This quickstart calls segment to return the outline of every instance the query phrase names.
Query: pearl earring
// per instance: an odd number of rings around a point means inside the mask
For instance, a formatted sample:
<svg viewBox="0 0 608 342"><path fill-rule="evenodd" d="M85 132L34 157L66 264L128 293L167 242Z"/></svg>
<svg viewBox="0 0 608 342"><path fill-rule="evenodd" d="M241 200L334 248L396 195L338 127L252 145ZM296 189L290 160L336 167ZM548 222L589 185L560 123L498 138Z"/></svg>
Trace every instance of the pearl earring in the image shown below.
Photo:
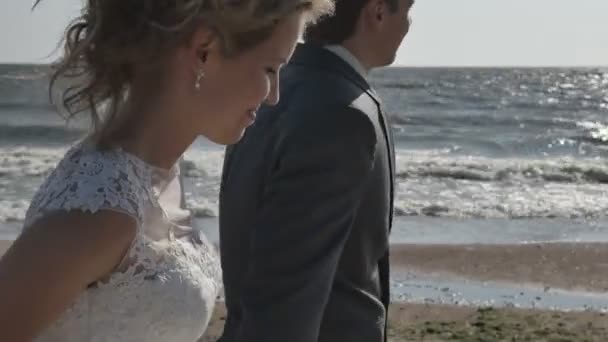
<svg viewBox="0 0 608 342"><path fill-rule="evenodd" d="M200 83L202 78L204 78L205 74L203 70L201 69L199 69L197 73L195 84L195 88L197 91L200 90Z"/></svg>

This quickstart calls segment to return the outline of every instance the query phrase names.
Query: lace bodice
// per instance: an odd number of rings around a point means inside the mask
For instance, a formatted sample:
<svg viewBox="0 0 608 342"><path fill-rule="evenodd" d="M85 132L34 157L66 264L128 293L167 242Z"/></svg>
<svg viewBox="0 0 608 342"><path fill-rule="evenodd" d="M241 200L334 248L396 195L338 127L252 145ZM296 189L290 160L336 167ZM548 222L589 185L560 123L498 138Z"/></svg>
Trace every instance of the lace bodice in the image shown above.
<svg viewBox="0 0 608 342"><path fill-rule="evenodd" d="M179 224L188 214L179 208L179 193L178 168L163 170L155 168L134 156L121 150L98 151L83 144L71 149L36 193L27 212L24 229L28 229L37 220L52 212L76 210L94 213L101 210L114 210L130 216L137 222L138 230L131 247L121 264L108 280L86 290L60 318L39 337L38 341L137 341L154 342L159 341L194 342L202 335L209 321L220 286L221 276L218 256L213 246L195 230Z"/></svg>

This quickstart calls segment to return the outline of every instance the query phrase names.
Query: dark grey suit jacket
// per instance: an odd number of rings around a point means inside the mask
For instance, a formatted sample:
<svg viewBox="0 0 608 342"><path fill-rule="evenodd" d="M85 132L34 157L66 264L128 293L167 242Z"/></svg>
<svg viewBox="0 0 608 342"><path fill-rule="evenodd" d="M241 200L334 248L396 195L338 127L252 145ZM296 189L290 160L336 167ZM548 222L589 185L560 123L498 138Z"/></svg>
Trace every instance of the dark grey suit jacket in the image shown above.
<svg viewBox="0 0 608 342"><path fill-rule="evenodd" d="M388 238L392 222L394 159L393 145L387 119L381 111L380 101L365 80L340 58L323 48L307 45L299 45L290 64L281 72L281 102L275 107L263 108L241 141L227 149L220 195L220 247L228 312L222 342L383 342L386 337L386 316L389 300Z"/></svg>

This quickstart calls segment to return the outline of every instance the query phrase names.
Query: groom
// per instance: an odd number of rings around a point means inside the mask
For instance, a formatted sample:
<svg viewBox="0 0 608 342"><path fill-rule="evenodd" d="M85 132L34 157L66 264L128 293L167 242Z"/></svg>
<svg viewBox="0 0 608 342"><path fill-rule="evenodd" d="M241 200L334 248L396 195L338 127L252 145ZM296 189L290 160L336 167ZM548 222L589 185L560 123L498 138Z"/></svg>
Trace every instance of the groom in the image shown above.
<svg viewBox="0 0 608 342"><path fill-rule="evenodd" d="M410 23L408 16L413 0L337 0L335 14L307 30L306 42L298 47L290 63L281 74L282 98L277 106L261 109L254 124L239 143L227 149L220 195L220 246L228 314L221 342L386 342L386 325L389 300L389 234L392 222L394 159L393 144L389 121L381 107L380 100L368 83L367 74L370 69L391 64Z"/></svg>

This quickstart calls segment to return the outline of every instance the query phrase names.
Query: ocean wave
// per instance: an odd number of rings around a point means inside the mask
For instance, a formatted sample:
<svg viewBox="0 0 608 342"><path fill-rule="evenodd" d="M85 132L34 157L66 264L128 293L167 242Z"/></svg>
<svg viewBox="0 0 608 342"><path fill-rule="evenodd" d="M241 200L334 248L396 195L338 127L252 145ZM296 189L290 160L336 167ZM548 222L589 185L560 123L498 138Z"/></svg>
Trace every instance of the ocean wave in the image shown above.
<svg viewBox="0 0 608 342"><path fill-rule="evenodd" d="M0 176L5 177L14 178L26 176L33 177L46 175L54 168L68 148L40 148L18 147L10 147L8 148L0 148Z"/></svg>
<svg viewBox="0 0 608 342"><path fill-rule="evenodd" d="M399 118L411 126L426 126L440 128L447 127L451 128L455 127L476 128L509 128L534 127L545 128L550 127L554 128L567 129L578 126L576 121L559 119L547 116L531 117L513 115L509 116L497 114L480 113L468 111L464 111L457 114L451 113L442 115L436 114L431 116L424 114L420 115L409 115L405 113L400 115L394 116L395 119Z"/></svg>
<svg viewBox="0 0 608 342"><path fill-rule="evenodd" d="M598 143L604 144L608 144L608 124L604 124L599 122L584 121L577 123L577 125L587 131L591 140Z"/></svg>
<svg viewBox="0 0 608 342"><path fill-rule="evenodd" d="M545 159L497 159L478 157L457 156L441 151L416 151L398 150L395 210L396 216L417 216L467 218L581 218L606 217L608 212L608 163L598 159L549 158ZM21 220L25 212L27 202L35 189L63 155L66 148L22 148L0 148L0 192L4 201L0 206L0 221ZM184 176L186 200L195 217L216 217L218 212L218 199L224 153L219 150L211 150L189 149L181 163L181 171ZM16 196L20 199L13 201L8 200Z"/></svg>
<svg viewBox="0 0 608 342"><path fill-rule="evenodd" d="M0 223L22 222L29 206L29 199L19 199L15 200L0 200ZM214 200L196 196L196 198L193 197L187 198L187 207L195 218L213 218L218 216L218 205L217 200Z"/></svg>
<svg viewBox="0 0 608 342"><path fill-rule="evenodd" d="M23 200L10 201L8 200L0 200L0 223L20 222L24 220L26 211L29 205L29 201Z"/></svg>
<svg viewBox="0 0 608 342"><path fill-rule="evenodd" d="M608 164L598 159L576 160L568 158L540 160L516 159L495 159L479 157L450 156L435 151L431 152L400 152L396 163L398 171L395 210L396 214L402 216L423 216L493 218L580 218L605 217L608 212Z"/></svg>
<svg viewBox="0 0 608 342"><path fill-rule="evenodd" d="M479 157L460 157L446 154L441 151L409 151L399 150L397 158L398 175L396 185L395 214L401 216L451 217L456 218L505 218L512 219L535 218L585 218L604 217L608 211L608 165L597 159L577 160L565 158L540 160L518 159L495 159ZM197 217L216 217L218 210L217 198L219 190L223 152L211 153L198 151L198 156L188 155L183 167L189 180L187 197L189 205Z"/></svg>
<svg viewBox="0 0 608 342"><path fill-rule="evenodd" d="M191 149L187 150L180 164L181 173L187 177L196 178L204 178L208 179L219 180L221 176L223 164L224 154L224 150L200 150L192 147Z"/></svg>
<svg viewBox="0 0 608 342"><path fill-rule="evenodd" d="M13 107L18 106L37 107L50 105L49 92L49 84L48 79L42 75L24 75L0 75L0 106L9 106Z"/></svg>
<svg viewBox="0 0 608 342"><path fill-rule="evenodd" d="M399 157L397 179L420 178L444 178L456 180L481 181L486 182L533 181L576 183L593 183L608 184L608 163L602 162L599 158L595 159L556 158L543 160L539 159L496 159L480 157L456 156L437 156L402 153Z"/></svg>
<svg viewBox="0 0 608 342"><path fill-rule="evenodd" d="M5 141L14 142L24 141L27 142L46 142L44 143L53 142L67 142L74 141L82 137L86 132L85 130L63 126L35 125L22 126L4 125L0 125L0 139Z"/></svg>
<svg viewBox="0 0 608 342"><path fill-rule="evenodd" d="M0 147L0 176L4 177L9 176L17 177L24 176L43 176L49 173L56 165L68 149L67 145L61 145L63 147L51 148L19 146L15 147ZM194 178L202 178L217 181L220 177L224 151L187 151L184 158L180 163L181 172L185 177ZM50 134L64 134L67 130L59 129L58 131ZM39 127L41 133L51 128L45 127ZM0 133L2 133L2 128L0 125ZM18 129L12 132L18 132ZM30 133L34 134L35 130Z"/></svg>
<svg viewBox="0 0 608 342"><path fill-rule="evenodd" d="M37 109L41 109L49 111L55 110L56 106L49 102L41 101L35 102L31 100L21 99L0 99L0 109L17 111L20 109L26 108L30 109L32 108Z"/></svg>
<svg viewBox="0 0 608 342"><path fill-rule="evenodd" d="M20 200L16 200L12 201L8 200L0 200L0 223L21 222L24 220L27 209L29 205L29 201L24 199ZM190 198L188 205L188 208L194 217L199 218L213 218L218 216L218 208L217 203L207 202L196 202Z"/></svg>
<svg viewBox="0 0 608 342"><path fill-rule="evenodd" d="M214 200L206 198L195 198L189 197L186 202L188 208L191 212L194 217L199 218L210 218L218 216L218 205L217 200Z"/></svg>
<svg viewBox="0 0 608 342"><path fill-rule="evenodd" d="M429 217L438 217L462 219L472 218L481 219L533 219L540 218L553 219L557 218L570 219L594 219L607 217L608 204L604 201L602 205L595 205L593 199L589 199L590 206L567 202L559 203L548 197L539 201L529 201L505 202L498 200L470 201L454 195L455 202L448 203L445 199L427 200L413 200L403 199L395 202L394 212L396 217L420 216Z"/></svg>
<svg viewBox="0 0 608 342"><path fill-rule="evenodd" d="M429 85L428 83L409 83L389 82L378 81L373 83L375 87L380 89L385 88L389 89L410 90L422 89L426 89Z"/></svg>

